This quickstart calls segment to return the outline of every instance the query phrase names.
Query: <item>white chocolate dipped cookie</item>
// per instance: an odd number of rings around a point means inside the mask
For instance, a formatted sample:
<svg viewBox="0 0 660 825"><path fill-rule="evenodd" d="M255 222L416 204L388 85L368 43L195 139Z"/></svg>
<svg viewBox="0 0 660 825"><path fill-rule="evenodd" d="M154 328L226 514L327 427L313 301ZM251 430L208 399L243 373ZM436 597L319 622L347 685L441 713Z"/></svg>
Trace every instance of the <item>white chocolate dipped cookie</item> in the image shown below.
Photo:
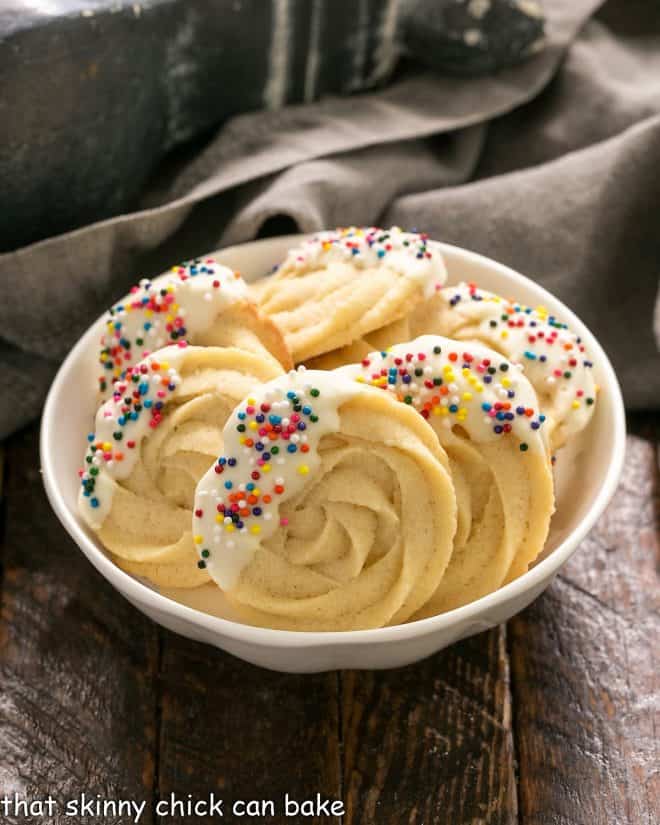
<svg viewBox="0 0 660 825"><path fill-rule="evenodd" d="M393 331L419 302L429 299L446 281L446 271L439 245L426 235L405 232L397 227L387 229L350 227L320 233L291 250L274 275L255 287L252 294L262 311L272 319L281 330L296 363L326 355L316 366L326 368L349 362L380 343L381 338L391 344ZM365 336L370 343L364 345Z"/></svg>
<svg viewBox="0 0 660 825"><path fill-rule="evenodd" d="M563 322L549 313L544 307L531 308L482 289L473 284L464 283L442 289L430 307L420 309L412 324L429 331L466 341L480 341L521 366L537 393L541 409L547 417L546 425L552 449L556 450L587 426L593 413L597 392L592 370L593 365L580 338Z"/></svg>
<svg viewBox="0 0 660 825"><path fill-rule="evenodd" d="M189 343L201 346L232 346L276 360L285 370L292 366L291 358L280 332L270 320L260 313L249 297L247 286L239 274L208 256L174 266L170 272L151 280L144 279L109 310L100 344L99 361L102 371L98 382L103 398L111 394L113 381L123 376L128 368L152 352L167 345L185 340Z"/></svg>
<svg viewBox="0 0 660 825"><path fill-rule="evenodd" d="M347 630L378 627L407 621L432 596L442 578L451 553L456 525L456 504L446 456L430 426L413 410L343 374L299 369L257 388L229 417L223 433L224 451L198 484L195 500L194 532L202 566L220 586L242 621L267 627L300 630Z"/></svg>
<svg viewBox="0 0 660 825"><path fill-rule="evenodd" d="M466 604L492 591L526 571L543 548L554 506L552 476L544 431L545 417L539 413L535 391L521 371L493 350L479 344L467 344L438 336L422 336L415 340L368 356L361 364L338 371L382 390L389 396L418 411L429 422L450 459L451 474L458 504L458 526L451 559L439 586L414 618L426 617Z"/></svg>
<svg viewBox="0 0 660 825"><path fill-rule="evenodd" d="M113 384L113 394L97 411L94 433L90 433L81 476L78 510L120 567L163 586L193 587L208 581L207 573L197 567L191 525L195 485L223 448L222 428L237 403L256 386L282 373L277 361L235 348L197 347L181 343L159 350L127 369L124 377Z"/></svg>

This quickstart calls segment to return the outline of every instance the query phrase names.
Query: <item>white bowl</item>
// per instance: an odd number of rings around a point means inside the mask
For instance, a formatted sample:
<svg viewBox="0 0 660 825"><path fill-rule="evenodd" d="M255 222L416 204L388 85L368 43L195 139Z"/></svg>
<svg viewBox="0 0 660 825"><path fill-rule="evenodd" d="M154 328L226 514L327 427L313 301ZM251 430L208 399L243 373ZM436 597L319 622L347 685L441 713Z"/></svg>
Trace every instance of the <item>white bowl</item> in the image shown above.
<svg viewBox="0 0 660 825"><path fill-rule="evenodd" d="M625 442L625 416L619 384L611 365L594 336L568 308L538 285L514 271L487 258L453 246L443 245L451 284L470 279L483 287L533 306L543 304L581 335L594 361L595 377L602 390L585 438L580 440L579 453L559 455L557 509L543 557L529 572L499 590L458 609L420 621L380 629L344 632L292 632L259 628L232 621L228 610L216 604L213 616L192 607L197 597L188 595L188 606L164 595L115 566L77 514L78 469L85 447L85 437L93 420L97 346L103 319L99 319L71 350L53 382L43 412L40 449L44 483L51 504L64 527L98 571L137 608L163 626L187 637L212 644L249 662L275 670L290 672L316 672L339 668L391 668L415 662L463 638L506 621L539 596L601 515L615 490L622 467ZM239 270L249 282L267 273L302 236L288 236L231 247L214 254L224 263Z"/></svg>

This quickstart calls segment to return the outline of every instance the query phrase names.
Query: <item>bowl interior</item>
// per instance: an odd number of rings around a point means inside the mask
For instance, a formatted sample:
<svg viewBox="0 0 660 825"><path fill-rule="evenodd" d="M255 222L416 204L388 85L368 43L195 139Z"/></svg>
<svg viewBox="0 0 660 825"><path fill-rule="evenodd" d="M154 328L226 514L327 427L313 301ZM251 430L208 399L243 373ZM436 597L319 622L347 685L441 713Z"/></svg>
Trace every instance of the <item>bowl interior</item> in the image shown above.
<svg viewBox="0 0 660 825"><path fill-rule="evenodd" d="M555 473L557 504L543 558L548 559L567 543L576 531L583 533L600 513L606 486L612 487L617 475L623 451L623 409L619 388L609 362L591 333L563 304L532 281L505 267L473 253L447 245L442 245L449 273L448 284L472 279L482 287L533 306L543 304L580 334L593 357L596 380L603 390L588 429L575 447L570 446L558 453ZM78 480L77 473L85 450L86 436L93 424L95 409L94 389L98 372L97 350L103 319L99 318L78 342L64 363L53 385L45 410L42 437L42 458L49 496L64 524L96 566L105 553L95 536L80 519L77 512ZM234 247L215 253L217 259L239 271L248 282L266 275L299 237L288 236ZM214 584L190 591L168 589L163 596L221 618L233 620L232 612Z"/></svg>

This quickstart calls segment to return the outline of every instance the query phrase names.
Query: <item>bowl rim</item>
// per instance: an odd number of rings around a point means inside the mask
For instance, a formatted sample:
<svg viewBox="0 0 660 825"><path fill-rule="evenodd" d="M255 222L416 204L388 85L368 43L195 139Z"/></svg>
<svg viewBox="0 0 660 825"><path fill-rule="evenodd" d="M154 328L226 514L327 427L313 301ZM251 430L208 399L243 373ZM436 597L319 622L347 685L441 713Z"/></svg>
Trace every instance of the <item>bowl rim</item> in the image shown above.
<svg viewBox="0 0 660 825"><path fill-rule="evenodd" d="M198 626L216 635L262 647L299 648L342 646L368 643L379 644L426 636L472 620L506 603L523 597L552 577L571 556L599 518L615 492L623 467L626 431L625 412L621 390L614 369L597 339L580 319L554 295L535 282L513 269L481 254L439 241L443 252L494 270L510 279L513 284L532 285L542 301L558 305L566 322L584 338L591 353L601 369L613 414L613 436L609 463L593 502L581 521L547 557L517 579L470 603L438 615L404 624L361 630L339 631L293 631L258 627L215 616L180 603L152 589L121 569L89 538L76 515L69 510L58 487L49 445L53 442L55 432L54 409L62 385L88 347L88 339L99 320L94 321L68 353L51 384L43 409L40 434L40 458L43 482L49 502L66 531L101 575L127 599L146 608ZM217 257L237 249L287 242L297 243L310 235L306 233L263 239L229 247L208 254Z"/></svg>

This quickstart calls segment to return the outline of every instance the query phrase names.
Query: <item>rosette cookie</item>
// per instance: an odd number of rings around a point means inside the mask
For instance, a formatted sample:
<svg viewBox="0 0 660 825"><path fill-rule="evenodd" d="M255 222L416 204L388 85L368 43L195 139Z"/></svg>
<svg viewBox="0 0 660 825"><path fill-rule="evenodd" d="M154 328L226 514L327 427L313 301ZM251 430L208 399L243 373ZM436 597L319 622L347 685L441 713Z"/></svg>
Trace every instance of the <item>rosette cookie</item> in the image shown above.
<svg viewBox="0 0 660 825"><path fill-rule="evenodd" d="M232 415L224 428L224 452L198 484L195 503L194 531L202 565L219 585L243 621L267 627L300 630L346 630L378 627L403 622L422 607L438 586L450 557L456 525L456 504L447 459L432 430L415 411L345 375L301 369L258 388Z"/></svg>
<svg viewBox="0 0 660 825"><path fill-rule="evenodd" d="M521 366L537 393L540 406L547 417L546 425L553 450L558 448L587 425L592 415L597 393L592 371L592 363L580 338L565 324L542 307L532 308L481 289L473 284L463 284L442 289L430 308L422 308L413 322L426 331L433 331L456 339L481 341Z"/></svg>
<svg viewBox="0 0 660 825"><path fill-rule="evenodd" d="M359 366L345 368L342 372L383 390L387 396L417 410L431 425L448 455L458 504L458 526L449 567L432 596L415 617L430 616L462 605L489 593L525 571L543 548L554 506L552 475L543 430L544 416L539 414L536 394L526 377L501 355L479 344L465 344L437 336L423 336L413 341L367 357Z"/></svg>
<svg viewBox="0 0 660 825"><path fill-rule="evenodd" d="M101 392L105 397L112 392L112 382L123 376L128 368L155 350L183 340L199 346L232 346L275 360L287 370L291 365L291 358L281 333L273 323L258 311L254 303L249 299L247 285L238 273L220 264L212 258L206 257L175 266L170 272L151 281L146 278L131 289L130 293L109 310L100 344L99 361L103 371L98 380Z"/></svg>
<svg viewBox="0 0 660 825"><path fill-rule="evenodd" d="M196 484L222 449L222 427L236 404L258 384L282 373L276 361L234 348L196 347L180 344L162 348L127 370L124 378L114 383L113 394L99 409L80 475L79 509L85 521L93 528L118 565L129 572L147 577L160 586L193 587L209 579L197 566L191 530L193 497Z"/></svg>
<svg viewBox="0 0 660 825"><path fill-rule="evenodd" d="M403 334L397 328L416 304L432 296L446 280L446 272L439 245L425 235L407 233L395 227L388 230L353 227L320 233L291 250L275 274L254 289L253 295L260 307L281 329L294 360L300 362L331 352L318 366L327 367L349 362L381 344L381 340L392 343L394 333Z"/></svg>

